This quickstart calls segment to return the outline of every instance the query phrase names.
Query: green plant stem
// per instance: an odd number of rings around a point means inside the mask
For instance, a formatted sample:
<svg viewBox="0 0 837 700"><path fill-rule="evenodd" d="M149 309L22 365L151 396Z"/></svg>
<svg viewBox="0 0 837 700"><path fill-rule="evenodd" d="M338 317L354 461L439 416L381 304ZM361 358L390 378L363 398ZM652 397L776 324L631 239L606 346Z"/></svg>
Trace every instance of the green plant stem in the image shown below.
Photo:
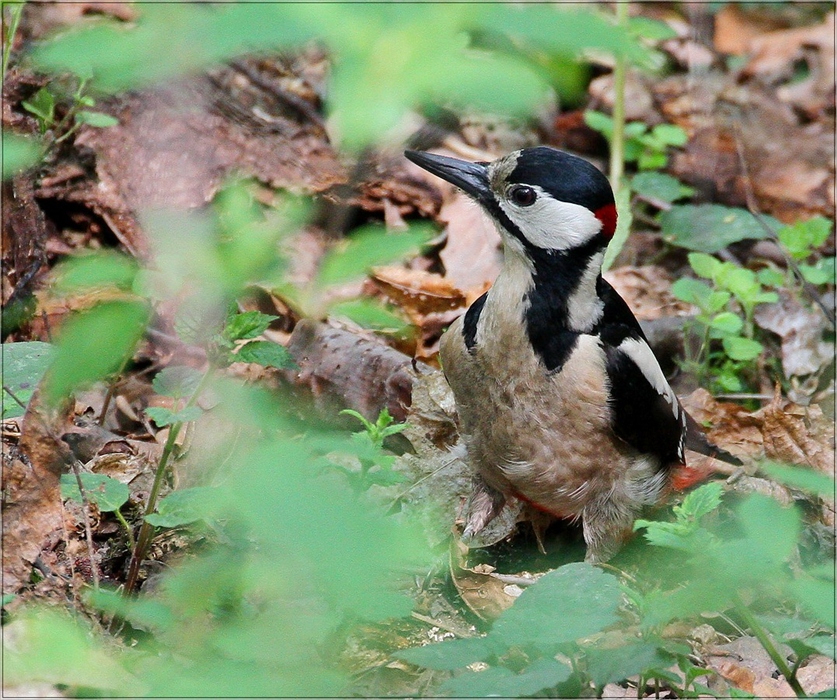
<svg viewBox="0 0 837 700"><path fill-rule="evenodd" d="M183 422L178 422L171 425L156 472L155 477L145 510L143 520L132 555L123 593L125 597L131 595L136 585L140 566L146 555L154 535L155 527L147 521L146 517L154 512L161 487L167 470L168 464L175 447L177 439L184 424ZM204 375L184 408L193 407L210 378L212 371L211 366Z"/></svg>
<svg viewBox="0 0 837 700"><path fill-rule="evenodd" d="M795 675L788 666L786 661L779 652L765 630L746 606L740 599L735 602L736 611L740 614L754 635L773 661L779 671L785 678L793 690L797 697L805 697L806 695Z"/></svg>
<svg viewBox="0 0 837 700"><path fill-rule="evenodd" d="M118 508L114 513L117 519L125 530L127 537L129 545L132 551L136 548L136 543L130 526Z"/></svg>
<svg viewBox="0 0 837 700"><path fill-rule="evenodd" d="M610 145L610 155L609 178L616 193L621 189L621 182L624 172L625 116L625 95L626 61L624 54L616 53L613 73L614 81L614 103L612 115L613 123L613 132ZM629 2L617 2L615 10L617 25L623 27L627 25Z"/></svg>
<svg viewBox="0 0 837 700"><path fill-rule="evenodd" d="M5 37L5 43L2 60L2 79L4 84L9 63L11 51L22 14L24 2L9 4L10 10L11 22Z"/></svg>

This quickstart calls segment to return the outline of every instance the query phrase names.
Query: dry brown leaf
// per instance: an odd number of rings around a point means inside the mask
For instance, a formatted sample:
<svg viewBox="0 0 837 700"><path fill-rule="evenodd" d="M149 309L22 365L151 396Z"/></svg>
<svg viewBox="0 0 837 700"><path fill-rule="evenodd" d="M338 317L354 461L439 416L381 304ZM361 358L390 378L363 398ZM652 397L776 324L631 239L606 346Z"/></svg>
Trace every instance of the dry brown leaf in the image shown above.
<svg viewBox="0 0 837 700"><path fill-rule="evenodd" d="M445 267L445 275L457 288L465 292L470 303L487 290L499 274L502 263L502 255L500 251L500 238L494 226L482 209L463 193L457 192L453 197L447 200L439 214L440 219L448 223L445 233L448 241L440 253L440 257Z"/></svg>
<svg viewBox="0 0 837 700"><path fill-rule="evenodd" d="M750 8L744 9L733 3L725 5L715 16L714 29L714 47L717 52L729 54L743 54L748 51L752 40L768 32L779 29L775 17L762 13L753 12Z"/></svg>
<svg viewBox="0 0 837 700"><path fill-rule="evenodd" d="M46 408L40 398L40 390L36 390L23 418L19 445L5 444L3 464L3 518L2 537L3 593L15 592L28 581L32 564L39 556L43 544L51 532L62 525L63 515L59 483L61 472L73 460L68 446L59 439L69 421L71 403L55 409Z"/></svg>
<svg viewBox="0 0 837 700"><path fill-rule="evenodd" d="M749 693L753 693L753 685L756 679L755 675L752 670L734 663L725 663L720 666L719 670L719 674L739 688Z"/></svg>
<svg viewBox="0 0 837 700"><path fill-rule="evenodd" d="M373 268L372 279L381 291L394 302L402 307L410 314L419 316L452 310L463 307L466 301L465 295L447 278L435 273L392 266Z"/></svg>
<svg viewBox="0 0 837 700"><path fill-rule="evenodd" d="M752 415L753 419L760 422L763 435L765 456L771 459L792 464L807 464L821 472L833 475L835 467L834 438L834 423L824 417L821 409L815 405L806 407L794 404L781 396L778 385L772 402Z"/></svg>
<svg viewBox="0 0 837 700"><path fill-rule="evenodd" d="M763 438L758 422L753 419L748 411L736 404L718 401L705 389L699 388L690 394L680 398L682 405L695 419L699 424L711 426L705 430L711 442L739 457L755 459L763 455Z"/></svg>
<svg viewBox="0 0 837 700"><path fill-rule="evenodd" d="M609 270L604 276L626 302L639 320L653 320L663 317L688 315L693 311L690 305L675 298L670 291L673 281L670 274L663 268L655 265L646 265L640 267L624 266Z"/></svg>
<svg viewBox="0 0 837 700"><path fill-rule="evenodd" d="M452 579L460 596L471 611L483 620L492 621L513 604L516 597L506 593L506 584L484 569L469 568L465 566L465 558L469 549L461 540L461 532L454 528L450 551L450 566Z"/></svg>
<svg viewBox="0 0 837 700"><path fill-rule="evenodd" d="M788 294L783 293L778 303L758 305L755 314L755 321L761 327L779 335L782 341L781 349L783 370L786 377L814 374L834 359L834 350L833 345L822 340L826 322L820 307L806 308L795 298Z"/></svg>

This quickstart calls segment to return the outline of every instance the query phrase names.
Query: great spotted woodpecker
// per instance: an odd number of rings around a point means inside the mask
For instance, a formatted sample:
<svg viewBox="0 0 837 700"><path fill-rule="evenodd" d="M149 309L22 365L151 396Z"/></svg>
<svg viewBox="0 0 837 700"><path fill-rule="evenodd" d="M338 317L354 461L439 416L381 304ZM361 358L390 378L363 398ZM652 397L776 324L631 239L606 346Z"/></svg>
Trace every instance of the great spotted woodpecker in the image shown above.
<svg viewBox="0 0 837 700"><path fill-rule="evenodd" d="M685 448L737 462L735 458L710 444L693 419L685 412L668 383L632 311L601 274L602 256L615 231L617 216L613 193L605 176L586 160L552 148L540 147L517 151L490 163L474 163L423 152L405 151L408 160L462 189L482 207L494 221L504 243L504 264L493 286L453 323L441 340L440 354L443 369L454 394L469 460L477 478L465 535L478 533L513 496L552 516L581 520L589 562L603 562L617 552L643 507L658 502L665 494L676 469L685 465Z"/></svg>

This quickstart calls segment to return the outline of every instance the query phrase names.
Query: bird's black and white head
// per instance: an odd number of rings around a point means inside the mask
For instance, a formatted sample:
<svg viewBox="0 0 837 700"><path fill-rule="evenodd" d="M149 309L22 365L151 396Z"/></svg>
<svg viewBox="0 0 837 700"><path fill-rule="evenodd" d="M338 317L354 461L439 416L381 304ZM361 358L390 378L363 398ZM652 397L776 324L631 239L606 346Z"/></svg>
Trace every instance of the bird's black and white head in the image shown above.
<svg viewBox="0 0 837 700"><path fill-rule="evenodd" d="M606 177L594 166L583 159L550 147L535 147L514 152L490 163L474 163L429 153L406 151L406 157L421 167L461 188L479 204L495 221L508 249L536 259L580 249L591 254L603 250L614 234L616 223L616 211L612 189Z"/></svg>

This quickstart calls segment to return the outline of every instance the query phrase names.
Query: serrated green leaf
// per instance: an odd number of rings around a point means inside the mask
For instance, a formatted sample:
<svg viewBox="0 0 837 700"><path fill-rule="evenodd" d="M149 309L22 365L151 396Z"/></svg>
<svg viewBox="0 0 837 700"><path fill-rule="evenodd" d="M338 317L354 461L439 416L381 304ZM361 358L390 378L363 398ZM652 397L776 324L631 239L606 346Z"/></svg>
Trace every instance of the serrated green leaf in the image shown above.
<svg viewBox="0 0 837 700"><path fill-rule="evenodd" d="M721 502L721 498L723 493L723 485L719 482L710 482L699 487L689 492L685 497L682 504L675 509L678 516L697 521L709 513L717 509Z"/></svg>
<svg viewBox="0 0 837 700"><path fill-rule="evenodd" d="M637 519L634 524L634 530L645 528L645 539L652 545L687 551L691 551L693 547L691 536L694 532L693 528L682 522L666 522Z"/></svg>
<svg viewBox="0 0 837 700"><path fill-rule="evenodd" d="M241 346L235 356L235 359L242 362L249 362L258 364L268 367L274 367L280 369L292 369L297 367L296 363L288 351L286 347L270 341L253 341Z"/></svg>
<svg viewBox="0 0 837 700"><path fill-rule="evenodd" d="M1 347L3 372L2 379L3 388L2 397L2 420L23 415L27 405L36 387L43 377L55 354L55 347L50 344L37 341L29 342L3 343ZM21 402L23 407L8 393L7 389L13 393L15 398Z"/></svg>
<svg viewBox="0 0 837 700"><path fill-rule="evenodd" d="M735 336L727 336L721 339L725 353L733 360L746 362L754 359L760 355L764 349L760 342L747 338Z"/></svg>
<svg viewBox="0 0 837 700"><path fill-rule="evenodd" d="M81 110L75 114L76 121L98 128L105 128L115 126L119 124L119 120L110 115L100 112L85 110Z"/></svg>
<svg viewBox="0 0 837 700"><path fill-rule="evenodd" d="M510 609L504 612L495 623L490 635L492 639L509 646L529 644L540 645L552 648L556 645L598 632L616 621L616 611L621 600L618 579L587 563L565 565L547 574L525 590Z"/></svg>
<svg viewBox="0 0 837 700"><path fill-rule="evenodd" d="M155 526L170 528L179 527L193 523L203 519L212 513L213 505L218 497L217 489L210 487L195 487L174 491L158 502L157 507L157 512L146 516L146 521Z"/></svg>
<svg viewBox="0 0 837 700"><path fill-rule="evenodd" d="M202 373L191 367L175 365L165 368L156 374L151 385L158 394L178 398L190 397L199 385L203 377Z"/></svg>
<svg viewBox="0 0 837 700"><path fill-rule="evenodd" d="M273 321L278 319L278 316L264 314L258 311L249 311L234 315L227 324L224 330L224 335L231 340L250 339L262 334L269 326Z"/></svg>
<svg viewBox="0 0 837 700"><path fill-rule="evenodd" d="M453 697L503 697L497 692L498 684L513 679L515 674L508 669L500 666L495 666L478 672L468 671L464 672L442 684L441 691L446 694Z"/></svg>
<svg viewBox="0 0 837 700"><path fill-rule="evenodd" d="M454 670L488 658L493 652L487 639L483 637L472 637L474 638L459 639L407 649L397 652L395 656L403 660L416 665L437 670Z"/></svg>
<svg viewBox="0 0 837 700"><path fill-rule="evenodd" d="M677 280L672 284L671 291L674 296L681 300L695 305L705 311L709 305L709 301L712 294L712 288L704 282L686 277Z"/></svg>
<svg viewBox="0 0 837 700"><path fill-rule="evenodd" d="M196 420L204 413L198 406L187 407L175 412L163 407L150 407L146 409L146 413L156 424L160 428L180 422L183 423Z"/></svg>
<svg viewBox="0 0 837 700"><path fill-rule="evenodd" d="M659 124L653 128L651 133L658 141L667 146L673 146L677 147L684 146L687 142L688 138L684 129L676 125L668 124Z"/></svg>
<svg viewBox="0 0 837 700"><path fill-rule="evenodd" d="M703 204L699 205L675 205L671 210L660 213L660 223L665 239L673 244L690 250L708 253L715 253L736 242L749 239L764 239L769 235L753 215L746 210L726 207L714 204ZM771 226L777 224L776 220L771 217L766 217Z"/></svg>
<svg viewBox="0 0 837 700"><path fill-rule="evenodd" d="M821 216L817 216L810 219L796 222L791 225L783 226L777 230L777 235L780 241L794 258L798 260L803 260L809 256L827 240L832 228L831 220Z"/></svg>
<svg viewBox="0 0 837 700"><path fill-rule="evenodd" d="M656 644L645 641L637 641L620 647L612 648L589 648L585 653L588 663L589 674L596 686L601 687L611 682L618 682L638 674L646 674L649 669L663 670L672 664L672 658L660 652Z"/></svg>
<svg viewBox="0 0 837 700"><path fill-rule="evenodd" d="M90 473L82 473L80 476L87 500L97 505L100 511L107 512L116 511L129 500L130 494L128 486L117 480L105 475ZM60 475L60 485L62 498L72 500L78 503L82 503L83 499L74 473Z"/></svg>

